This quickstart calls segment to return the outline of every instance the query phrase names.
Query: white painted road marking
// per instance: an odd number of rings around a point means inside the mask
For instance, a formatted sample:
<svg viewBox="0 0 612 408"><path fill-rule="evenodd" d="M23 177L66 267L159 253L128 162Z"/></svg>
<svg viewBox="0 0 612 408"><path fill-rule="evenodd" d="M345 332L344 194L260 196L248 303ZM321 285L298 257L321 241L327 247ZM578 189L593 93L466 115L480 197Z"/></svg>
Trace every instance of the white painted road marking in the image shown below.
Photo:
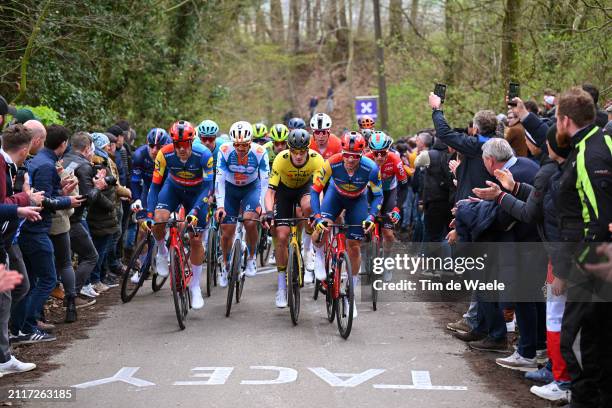
<svg viewBox="0 0 612 408"><path fill-rule="evenodd" d="M290 368L273 366L251 366L250 368L254 370L274 370L278 371L278 375L276 379L272 380L245 380L241 381L240 385L270 385L283 384L292 382L296 381L298 376L298 372L294 369Z"/></svg>
<svg viewBox="0 0 612 408"><path fill-rule="evenodd" d="M122 382L139 387L144 387L153 386L157 384L148 381L132 377L141 367L122 367L114 376L79 384L73 386L73 387L83 389L105 384L116 382Z"/></svg>
<svg viewBox="0 0 612 408"><path fill-rule="evenodd" d="M387 370L381 369L369 369L361 373L333 373L322 367L308 368L312 372L332 387L355 387L382 373ZM341 379L344 377L348 377L348 379Z"/></svg>
<svg viewBox="0 0 612 408"><path fill-rule="evenodd" d="M462 391L466 391L468 387L458 386L436 386L432 385L429 371L411 371L413 385L401 385L379 384L375 384L373 388L384 389L399 389L422 390L442 390L449 391L453 390Z"/></svg>
<svg viewBox="0 0 612 408"><path fill-rule="evenodd" d="M209 378L205 381L177 381L172 384L175 385L224 385L231 374L234 368L232 367L196 367L191 370L192 372L203 371L212 371L212 373L198 373L192 374L192 377L197 378Z"/></svg>

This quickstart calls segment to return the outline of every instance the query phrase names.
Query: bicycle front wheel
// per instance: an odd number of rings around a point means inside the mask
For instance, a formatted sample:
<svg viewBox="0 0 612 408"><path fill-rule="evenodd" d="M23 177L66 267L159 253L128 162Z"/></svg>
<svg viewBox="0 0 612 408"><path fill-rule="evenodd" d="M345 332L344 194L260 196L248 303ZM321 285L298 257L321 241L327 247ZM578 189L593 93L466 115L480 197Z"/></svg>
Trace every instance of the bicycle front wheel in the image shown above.
<svg viewBox="0 0 612 408"><path fill-rule="evenodd" d="M340 296L337 300L337 323L340 334L342 338L347 339L349 336L351 331L353 318L354 298L354 291L352 275L352 269L348 255L344 251L338 260L337 269L335 273L340 273Z"/></svg>
<svg viewBox="0 0 612 408"><path fill-rule="evenodd" d="M171 286L176 315L179 326L181 330L185 330L185 322L187 313L184 309L187 288L182 284L184 283L182 278L183 274L181 269L180 256L175 247L172 247L170 251L170 269L169 273L171 280Z"/></svg>
<svg viewBox="0 0 612 408"><path fill-rule="evenodd" d="M211 296L211 287L214 281L214 276L217 271L217 232L215 228L211 225L208 230L208 235L206 253L206 296L209 297Z"/></svg>
<svg viewBox="0 0 612 408"><path fill-rule="evenodd" d="M374 273L373 263L375 258L380 256L379 252L380 244L379 240L374 235L369 244L367 261L366 265L368 274L368 282L370 286L371 290L371 299L372 303L373 311L377 311L377 301L378 293L376 289L375 291L374 282L380 277Z"/></svg>
<svg viewBox="0 0 612 408"><path fill-rule="evenodd" d="M231 252L231 262L228 274L227 296L226 301L226 317L230 316L234 295L235 290L237 285L241 264L241 243L239 239L236 239L232 247Z"/></svg>
<svg viewBox="0 0 612 408"><path fill-rule="evenodd" d="M302 272L300 266L304 267L299 260L299 248L294 244L289 244L288 261L286 272L287 280L287 294L292 324L297 325L300 311L300 276Z"/></svg>
<svg viewBox="0 0 612 408"><path fill-rule="evenodd" d="M121 298L124 303L130 302L143 284L149 271L150 256L147 256L143 265L140 262L140 257L147 251L147 239L144 239L138 243L132 255L122 279L121 290ZM139 274L137 283L131 281L135 274Z"/></svg>

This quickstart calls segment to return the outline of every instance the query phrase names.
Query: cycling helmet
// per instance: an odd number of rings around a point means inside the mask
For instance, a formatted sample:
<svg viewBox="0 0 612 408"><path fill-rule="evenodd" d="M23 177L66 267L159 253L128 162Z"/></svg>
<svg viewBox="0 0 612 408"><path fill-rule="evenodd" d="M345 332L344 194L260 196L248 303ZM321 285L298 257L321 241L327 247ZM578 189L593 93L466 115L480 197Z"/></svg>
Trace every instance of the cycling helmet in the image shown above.
<svg viewBox="0 0 612 408"><path fill-rule="evenodd" d="M363 116L358 119L358 125L360 129L373 129L375 124L375 123L374 119L369 116L365 115L367 116Z"/></svg>
<svg viewBox="0 0 612 408"><path fill-rule="evenodd" d="M244 121L240 121L235 123L231 126L229 134L232 142L237 143L242 143L251 142L252 138L253 131L252 126L249 122Z"/></svg>
<svg viewBox="0 0 612 408"><path fill-rule="evenodd" d="M254 128L254 132L253 139L258 139L263 138L267 135L268 131L266 125L262 123L257 123L252 127Z"/></svg>
<svg viewBox="0 0 612 408"><path fill-rule="evenodd" d="M288 128L285 125L281 124L275 124L270 130L269 134L272 141L275 142L281 142L286 141L288 136L289 132Z"/></svg>
<svg viewBox="0 0 612 408"><path fill-rule="evenodd" d="M219 127L218 127L217 123L211 120L204 120L198 125L197 130L196 128L198 137L216 137L219 131Z"/></svg>
<svg viewBox="0 0 612 408"><path fill-rule="evenodd" d="M343 152L352 153L357 153L362 154L365 147L365 141L363 137L359 132L352 131L346 133L342 136L341 143L342 148Z"/></svg>
<svg viewBox="0 0 612 408"><path fill-rule="evenodd" d="M290 129L305 129L306 125L304 120L300 118L296 117L289 119L287 126Z"/></svg>
<svg viewBox="0 0 612 408"><path fill-rule="evenodd" d="M327 114L323 113L316 113L311 119L310 123L310 127L312 131L318 130L316 131L328 130L332 127L332 120Z"/></svg>
<svg viewBox="0 0 612 408"><path fill-rule="evenodd" d="M150 144L159 145L166 145L172 143L172 141L166 130L161 128L152 128L148 133L146 138L147 144L152 145Z"/></svg>
<svg viewBox="0 0 612 408"><path fill-rule="evenodd" d="M391 138L381 131L375 131L370 139L368 145L371 150L375 151L388 149L391 146L392 142Z"/></svg>
<svg viewBox="0 0 612 408"><path fill-rule="evenodd" d="M371 137L374 132L372 129L361 129L361 133L364 138L366 141L367 142L369 141Z"/></svg>
<svg viewBox="0 0 612 408"><path fill-rule="evenodd" d="M289 148L294 149L308 149L310 142L310 134L306 130L302 129L293 129L289 134L287 138L287 144Z"/></svg>
<svg viewBox="0 0 612 408"><path fill-rule="evenodd" d="M190 122L182 120L178 120L180 121L175 122L170 129L170 135L173 142L178 142L182 141L193 140L196 132L193 126Z"/></svg>

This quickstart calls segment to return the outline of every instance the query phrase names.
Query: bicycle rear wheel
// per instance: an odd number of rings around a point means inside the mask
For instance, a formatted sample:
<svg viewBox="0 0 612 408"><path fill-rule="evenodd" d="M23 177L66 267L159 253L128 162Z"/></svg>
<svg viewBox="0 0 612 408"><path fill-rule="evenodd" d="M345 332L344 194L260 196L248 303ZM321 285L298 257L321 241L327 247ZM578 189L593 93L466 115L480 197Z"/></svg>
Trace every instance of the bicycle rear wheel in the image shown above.
<svg viewBox="0 0 612 408"><path fill-rule="evenodd" d="M151 259L150 254L146 257L143 265L140 264L140 257L144 254L146 249L151 253L150 248L147 248L148 239L142 239L136 246L128 264L125 272L123 275L121 286L121 298L124 303L131 301L145 281L146 276L149 272L150 260ZM137 283L132 282L132 278L135 274L139 274L139 278Z"/></svg>
<svg viewBox="0 0 612 408"><path fill-rule="evenodd" d="M299 260L299 248L295 245L289 244L288 261L286 272L287 280L287 291L288 303L290 311L291 319L294 325L297 325L300 311L300 277L301 271L300 266L302 265Z"/></svg>
<svg viewBox="0 0 612 408"><path fill-rule="evenodd" d="M269 257L271 250L271 246L268 240L268 231L260 227L261 231L260 232L260 238L258 244L257 250L259 257L259 263L261 267L267 266Z"/></svg>
<svg viewBox="0 0 612 408"><path fill-rule="evenodd" d="M345 251L338 260L337 269L335 273L339 273L341 277L340 286L340 297L336 299L337 307L337 323L340 334L344 339L348 338L351 331L353 318L354 298L354 291L352 275L352 268L348 256Z"/></svg>
<svg viewBox="0 0 612 408"><path fill-rule="evenodd" d="M239 239L236 239L232 247L231 252L231 262L230 267L228 273L228 281L226 303L226 317L230 316L234 296L234 292L239 275L241 259L241 243Z"/></svg>
<svg viewBox="0 0 612 408"><path fill-rule="evenodd" d="M247 258L247 252L245 251L244 250L243 254L241 266L239 270L239 278L236 283L236 303L239 303L241 298L244 287L246 276L243 272L246 268Z"/></svg>
<svg viewBox="0 0 612 408"><path fill-rule="evenodd" d="M171 286L176 315L179 326L181 330L185 329L186 312L184 309L187 288L183 287L182 273L179 255L175 248L173 246L170 250L170 270Z"/></svg>

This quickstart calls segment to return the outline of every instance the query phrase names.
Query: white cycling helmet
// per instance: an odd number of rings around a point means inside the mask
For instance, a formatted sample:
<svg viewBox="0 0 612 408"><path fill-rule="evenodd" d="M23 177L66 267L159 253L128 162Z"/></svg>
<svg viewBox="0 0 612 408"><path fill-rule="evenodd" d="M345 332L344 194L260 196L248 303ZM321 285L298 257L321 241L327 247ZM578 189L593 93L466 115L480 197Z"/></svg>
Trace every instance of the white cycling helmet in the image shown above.
<svg viewBox="0 0 612 408"><path fill-rule="evenodd" d="M319 130L329 130L332 125L332 121L329 115L322 113L317 113L310 119L310 127L312 131Z"/></svg>
<svg viewBox="0 0 612 408"><path fill-rule="evenodd" d="M244 121L240 121L233 124L230 129L229 133L231 141L235 143L240 143L251 142L253 133L252 125L248 122Z"/></svg>

